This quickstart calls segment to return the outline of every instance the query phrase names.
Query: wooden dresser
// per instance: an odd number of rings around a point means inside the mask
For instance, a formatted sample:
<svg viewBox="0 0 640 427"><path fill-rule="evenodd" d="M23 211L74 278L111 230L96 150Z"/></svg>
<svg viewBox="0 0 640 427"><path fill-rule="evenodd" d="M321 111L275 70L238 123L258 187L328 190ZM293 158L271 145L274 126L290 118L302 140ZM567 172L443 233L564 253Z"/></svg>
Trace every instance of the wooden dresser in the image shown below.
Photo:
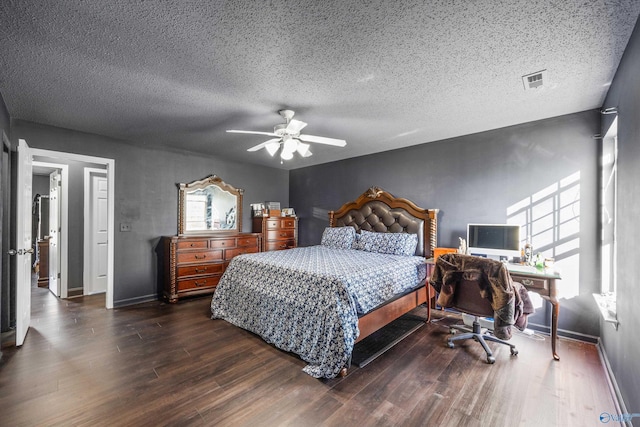
<svg viewBox="0 0 640 427"><path fill-rule="evenodd" d="M192 236L175 236L163 237L163 247L164 287L163 296L167 301L174 303L184 297L197 295L212 294L226 268L233 257L241 254L259 252L261 237L258 233L239 233L239 234Z"/></svg>
<svg viewBox="0 0 640 427"><path fill-rule="evenodd" d="M298 217L253 217L253 233L261 233L262 237L262 251L270 251L288 249L297 247L297 229Z"/></svg>
<svg viewBox="0 0 640 427"><path fill-rule="evenodd" d="M37 240L39 267L37 283L38 287L49 287L49 240Z"/></svg>

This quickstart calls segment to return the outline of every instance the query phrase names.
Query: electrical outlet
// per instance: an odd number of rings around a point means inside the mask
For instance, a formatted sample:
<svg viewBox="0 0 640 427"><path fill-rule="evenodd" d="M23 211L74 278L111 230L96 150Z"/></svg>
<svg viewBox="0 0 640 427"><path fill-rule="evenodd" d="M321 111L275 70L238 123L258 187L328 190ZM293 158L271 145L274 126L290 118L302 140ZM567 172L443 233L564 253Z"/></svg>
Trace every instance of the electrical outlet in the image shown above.
<svg viewBox="0 0 640 427"><path fill-rule="evenodd" d="M120 223L120 231L123 232L130 232L131 230L131 224L129 223Z"/></svg>

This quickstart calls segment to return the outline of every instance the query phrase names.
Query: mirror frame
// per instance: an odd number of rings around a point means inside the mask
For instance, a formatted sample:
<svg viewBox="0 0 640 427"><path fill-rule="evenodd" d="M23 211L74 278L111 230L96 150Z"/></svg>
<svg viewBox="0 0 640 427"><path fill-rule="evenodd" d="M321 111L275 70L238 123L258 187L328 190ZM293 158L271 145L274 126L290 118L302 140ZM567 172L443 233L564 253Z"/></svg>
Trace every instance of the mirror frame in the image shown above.
<svg viewBox="0 0 640 427"><path fill-rule="evenodd" d="M234 234L242 232L242 199L244 190L236 188L226 183L219 177L214 174L201 180L194 181L189 183L181 183L177 184L179 189L178 212L178 235L187 235ZM236 228L227 230L196 230L192 231L186 230L185 221L186 199L186 193L193 190L203 189L211 186L215 186L236 196Z"/></svg>

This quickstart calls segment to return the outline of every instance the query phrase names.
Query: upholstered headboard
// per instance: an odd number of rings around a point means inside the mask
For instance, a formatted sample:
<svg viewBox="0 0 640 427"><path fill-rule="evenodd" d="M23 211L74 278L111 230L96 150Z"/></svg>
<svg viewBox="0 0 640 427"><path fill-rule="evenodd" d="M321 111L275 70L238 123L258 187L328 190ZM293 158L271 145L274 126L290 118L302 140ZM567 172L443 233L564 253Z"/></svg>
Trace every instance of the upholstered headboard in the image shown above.
<svg viewBox="0 0 640 427"><path fill-rule="evenodd" d="M353 226L357 232L364 230L375 232L413 233L418 235L417 255L429 258L433 256L433 250L437 244L437 217L438 209L421 209L408 199L398 198L377 187L371 187L354 201L347 203L337 210L329 212L330 227Z"/></svg>

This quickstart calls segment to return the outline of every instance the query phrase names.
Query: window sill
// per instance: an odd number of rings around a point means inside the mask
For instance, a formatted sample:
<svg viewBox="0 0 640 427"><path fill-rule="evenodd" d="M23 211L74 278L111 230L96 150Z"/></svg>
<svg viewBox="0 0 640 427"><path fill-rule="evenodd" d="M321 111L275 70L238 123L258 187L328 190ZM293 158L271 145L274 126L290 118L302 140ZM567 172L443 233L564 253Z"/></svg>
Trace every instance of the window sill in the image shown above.
<svg viewBox="0 0 640 427"><path fill-rule="evenodd" d="M601 314L605 322L611 323L616 330L617 330L619 323L617 319L616 306L616 298L615 294L606 293L608 294L592 294L597 304Z"/></svg>

